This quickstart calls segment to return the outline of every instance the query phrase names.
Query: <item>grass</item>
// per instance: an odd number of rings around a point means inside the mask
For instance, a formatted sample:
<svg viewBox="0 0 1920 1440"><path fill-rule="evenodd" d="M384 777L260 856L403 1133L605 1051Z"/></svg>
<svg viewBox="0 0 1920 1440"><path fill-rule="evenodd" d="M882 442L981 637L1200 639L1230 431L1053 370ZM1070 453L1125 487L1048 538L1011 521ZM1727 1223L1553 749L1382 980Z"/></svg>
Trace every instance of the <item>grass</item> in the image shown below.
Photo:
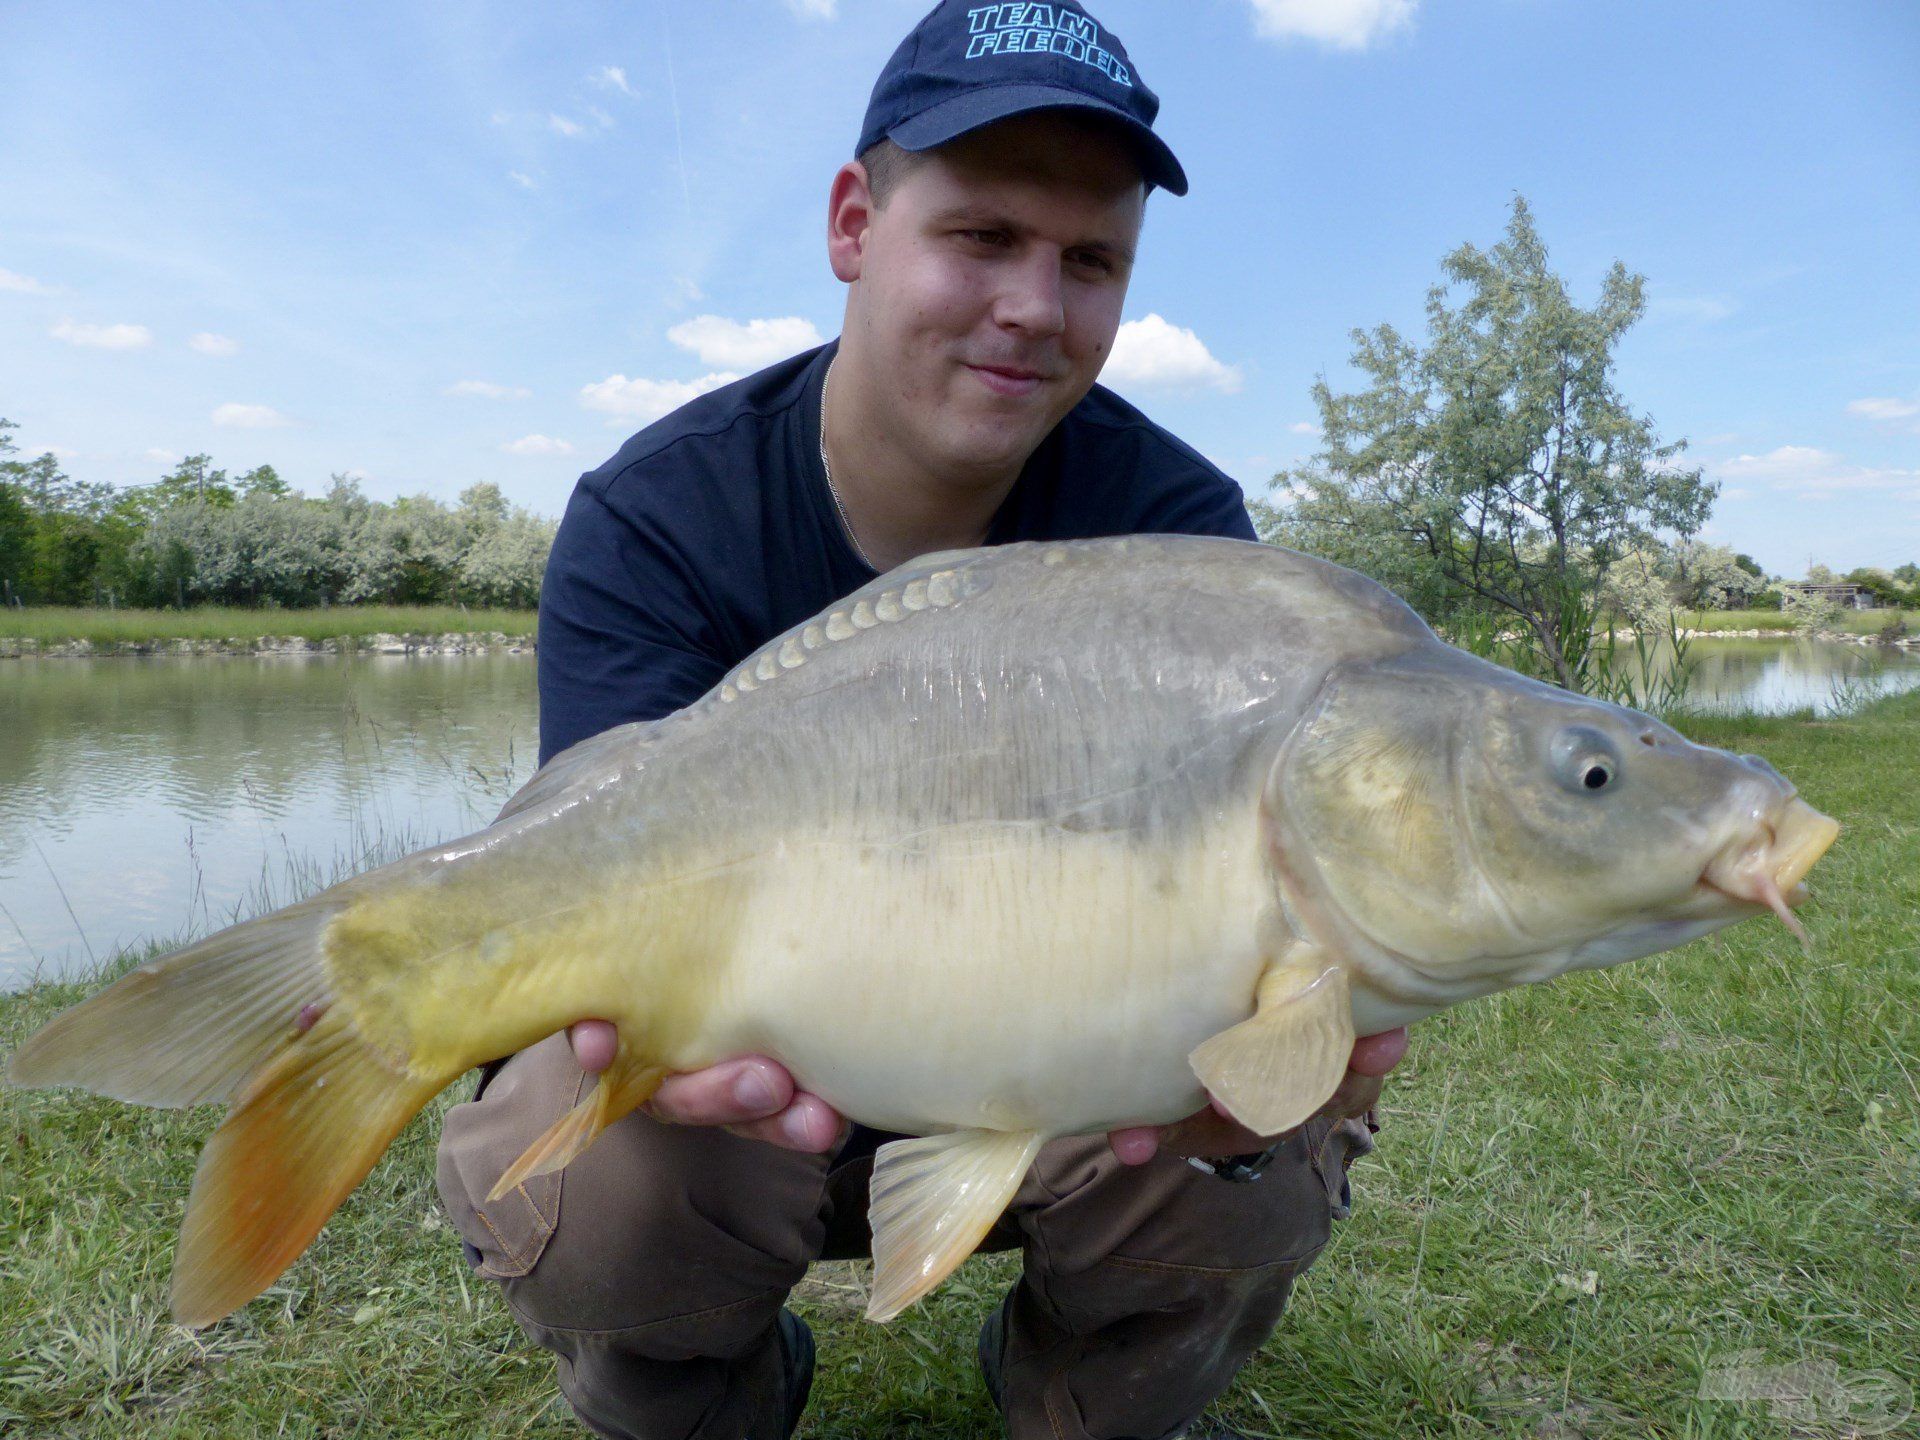
<svg viewBox="0 0 1920 1440"><path fill-rule="evenodd" d="M250 642L261 636L303 638L316 641L362 639L379 634L501 633L518 638L534 634L536 614L530 610L470 609L458 606L365 606L302 609L211 607L184 609L107 609L76 607L0 608L0 639L24 639L47 645L84 639L99 647L177 640Z"/></svg>
<svg viewBox="0 0 1920 1440"><path fill-rule="evenodd" d="M1920 787L1897 780L1920 772L1920 695L1902 695L1835 722L1801 716L1687 720L1697 739L1764 754L1847 829L1816 873L1810 958L1773 923L1751 922L1674 953L1468 1005L1416 1027L1411 1055L1389 1081L1378 1151L1355 1167L1355 1213L1298 1288L1286 1321L1220 1406L1219 1415L1260 1437L1621 1437L1696 1440L1875 1433L1700 1397L1703 1374L1738 1357L1758 1365L1829 1364L1858 1398L1880 1377L1920 1377ZM439 1108L410 1128L309 1251L262 1300L198 1336L165 1321L166 1268L195 1157L216 1116L149 1112L80 1094L0 1091L0 1433L73 1437L582 1435L553 1386L550 1359L520 1337L488 1284L469 1277L435 1203L432 1160ZM975 1440L998 1432L971 1362L975 1329L1014 1273L1011 1257L982 1257L889 1328L859 1319L861 1267L820 1267L795 1302L818 1333L822 1365L803 1435L820 1440ZM0 1051L84 993L85 986L47 984L0 1000Z"/></svg>
<svg viewBox="0 0 1920 1440"><path fill-rule="evenodd" d="M1750 629L1791 631L1795 628L1788 613L1777 610L1730 610L1726 611L1684 611L1679 613L1679 623L1686 629L1707 632L1737 631ZM1838 628L1851 634L1875 634L1896 618L1902 618L1909 629L1920 630L1920 611L1898 611L1891 609L1857 610L1848 609L1839 611Z"/></svg>

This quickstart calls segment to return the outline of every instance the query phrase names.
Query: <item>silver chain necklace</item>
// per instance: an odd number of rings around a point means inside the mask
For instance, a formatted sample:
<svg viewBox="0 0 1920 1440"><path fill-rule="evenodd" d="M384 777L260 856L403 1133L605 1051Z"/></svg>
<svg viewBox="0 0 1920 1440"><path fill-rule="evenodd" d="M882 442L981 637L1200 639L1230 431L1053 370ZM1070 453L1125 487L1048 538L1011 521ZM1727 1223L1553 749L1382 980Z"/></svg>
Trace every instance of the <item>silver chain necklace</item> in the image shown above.
<svg viewBox="0 0 1920 1440"><path fill-rule="evenodd" d="M827 448L825 430L827 385L830 380L833 360L830 360L826 373L823 377L818 426L820 459L830 496L838 513L847 539L856 556L870 569L878 572L878 568L869 558L860 545L845 506L834 483Z"/></svg>

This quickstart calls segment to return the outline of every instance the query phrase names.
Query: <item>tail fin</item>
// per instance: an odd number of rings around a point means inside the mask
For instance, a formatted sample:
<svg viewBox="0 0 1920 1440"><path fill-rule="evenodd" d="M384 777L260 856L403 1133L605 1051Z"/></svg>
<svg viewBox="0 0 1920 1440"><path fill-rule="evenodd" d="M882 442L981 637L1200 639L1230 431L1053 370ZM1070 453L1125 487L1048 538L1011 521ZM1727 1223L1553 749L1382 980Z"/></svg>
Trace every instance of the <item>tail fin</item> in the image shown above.
<svg viewBox="0 0 1920 1440"><path fill-rule="evenodd" d="M421 1079L393 1071L332 1011L252 1079L202 1153L175 1258L171 1296L175 1319L191 1327L211 1324L262 1292L301 1254L402 1128L452 1077Z"/></svg>
<svg viewBox="0 0 1920 1440"><path fill-rule="evenodd" d="M20 1046L11 1060L9 1080L24 1086L77 1086L118 1099L160 1107L227 1101L233 1109L202 1153L174 1263L173 1302L176 1319L194 1326L210 1324L259 1294L300 1254L400 1130L453 1076L421 1077L361 1038L329 992L320 944L326 924L348 901L336 889L141 966L98 995L57 1017Z"/></svg>
<svg viewBox="0 0 1920 1440"><path fill-rule="evenodd" d="M302 1008L332 1003L322 964L320 933L344 901L331 893L222 931L198 943L142 965L88 1001L64 1012L24 1042L12 1057L8 1078L14 1084L32 1087L73 1086L132 1103L168 1108L231 1099L249 1075L297 1034Z"/></svg>

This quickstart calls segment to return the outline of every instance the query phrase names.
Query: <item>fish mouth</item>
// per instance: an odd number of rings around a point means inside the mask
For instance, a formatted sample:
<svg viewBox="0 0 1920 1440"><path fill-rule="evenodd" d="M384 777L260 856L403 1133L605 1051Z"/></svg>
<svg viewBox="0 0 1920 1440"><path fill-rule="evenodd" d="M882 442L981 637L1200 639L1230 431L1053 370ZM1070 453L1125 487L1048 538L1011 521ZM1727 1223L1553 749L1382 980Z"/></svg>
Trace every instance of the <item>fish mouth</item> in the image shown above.
<svg viewBox="0 0 1920 1440"><path fill-rule="evenodd" d="M1806 948L1809 936L1791 909L1809 898L1802 880L1839 835L1840 824L1795 797L1770 821L1760 821L1754 832L1728 845L1708 863L1698 885L1740 903L1766 908L1776 914Z"/></svg>

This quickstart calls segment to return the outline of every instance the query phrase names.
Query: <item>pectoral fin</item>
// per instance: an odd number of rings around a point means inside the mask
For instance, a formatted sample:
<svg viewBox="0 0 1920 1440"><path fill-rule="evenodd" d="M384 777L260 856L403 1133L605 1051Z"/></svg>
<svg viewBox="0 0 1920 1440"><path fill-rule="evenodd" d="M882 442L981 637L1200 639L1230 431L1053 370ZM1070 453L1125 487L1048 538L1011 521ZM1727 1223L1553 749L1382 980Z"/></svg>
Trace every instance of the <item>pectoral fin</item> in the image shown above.
<svg viewBox="0 0 1920 1440"><path fill-rule="evenodd" d="M877 1151L870 1189L870 1218L875 1275L866 1317L887 1322L932 1289L971 1254L1007 1205L1044 1141L1038 1133L968 1129L948 1134L887 1143Z"/></svg>
<svg viewBox="0 0 1920 1440"><path fill-rule="evenodd" d="M1204 1041L1188 1057L1195 1073L1234 1119L1259 1135L1276 1135L1303 1123L1331 1097L1347 1070L1355 1038L1345 966L1311 946L1297 946L1264 972L1256 990L1256 1012L1252 1017Z"/></svg>
<svg viewBox="0 0 1920 1440"><path fill-rule="evenodd" d="M664 1067L645 1065L620 1054L576 1106L552 1125L506 1170L486 1198L490 1204L528 1178L562 1169L585 1150L602 1131L650 1098L668 1073Z"/></svg>

